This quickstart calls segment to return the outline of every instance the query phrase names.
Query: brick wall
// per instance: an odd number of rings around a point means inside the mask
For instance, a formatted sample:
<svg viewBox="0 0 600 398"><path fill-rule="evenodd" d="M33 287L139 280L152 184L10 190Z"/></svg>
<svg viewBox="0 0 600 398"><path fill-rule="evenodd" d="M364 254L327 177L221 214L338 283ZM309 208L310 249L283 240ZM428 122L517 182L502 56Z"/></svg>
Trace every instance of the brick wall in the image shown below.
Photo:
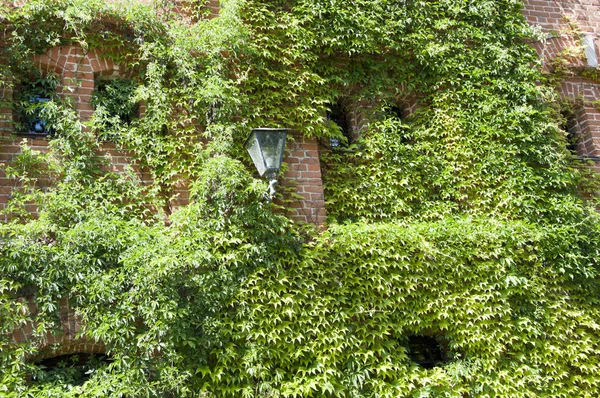
<svg viewBox="0 0 600 398"><path fill-rule="evenodd" d="M47 140L43 139L29 138L16 139L9 138L8 133L0 134L0 210L4 210L14 190L20 188L17 181L7 178L3 164L9 164L13 159L15 155L21 152L21 146L23 139L26 145L35 151L44 152L48 151ZM37 180L37 188L43 189L48 188L49 182L42 179ZM32 204L26 209L34 214L36 210L36 207ZM8 221L6 217L0 218L0 222Z"/></svg>
<svg viewBox="0 0 600 398"><path fill-rule="evenodd" d="M296 136L289 140L286 145L287 151L287 156L283 159L289 168L284 174L283 186L295 188L295 194L292 196L291 203L286 205L288 209L285 214L295 221L305 223L311 223L319 225L324 223L326 214L321 169L319 158L319 144L315 138L308 138L301 136Z"/></svg>
<svg viewBox="0 0 600 398"><path fill-rule="evenodd" d="M600 33L600 3L596 0L524 0L525 6L524 14L528 22L533 25L538 26L544 31L550 32L551 31L560 32L567 28L570 21L577 25L578 28L584 32L596 33Z"/></svg>
<svg viewBox="0 0 600 398"><path fill-rule="evenodd" d="M60 78L56 93L64 98L70 98L74 107L82 121L88 121L94 112L90 102L94 87L95 78L105 74L124 73L110 60L102 58L96 51L86 52L81 48L73 46L55 47L34 59L39 69L43 74L54 73ZM13 160L16 154L20 153L20 146L22 141L35 150L43 152L48 150L48 138L43 136L29 136L21 137L12 135L14 121L11 109L1 107L0 112L0 210L4 209L12 193L13 189L18 188L15 181L7 178L3 164L8 164ZM12 90L4 90L4 96L13 96ZM30 208L33 212L35 207Z"/></svg>
<svg viewBox="0 0 600 398"><path fill-rule="evenodd" d="M89 120L94 110L90 103L96 78L107 75L127 76L127 71L105 58L95 51L85 52L81 47L65 46L54 48L35 59L42 73L56 73L60 78L58 94L71 99L74 106L82 121ZM285 160L291 166L285 178L290 179L288 187L293 179L298 194L292 200L288 214L294 221L320 224L324 222L324 204L317 143L313 140L300 138L290 143L289 154ZM13 128L13 117L10 109L0 109L0 129L2 133L0 144L0 163L9 163L20 150L20 144L23 138L9 135ZM113 171L122 172L127 165L131 165L131 157L126 153L117 150L113 144L108 143L103 145L101 152L111 159ZM7 178L3 169L0 165L0 209L4 209L12 191L16 186L14 181ZM174 208L187 204L189 200L189 192L183 181L174 192L177 196L170 204ZM47 151L48 140L43 137L26 137L26 142L36 150ZM147 184L151 182L149 175L133 165L143 182ZM4 95L13 95L10 91Z"/></svg>
<svg viewBox="0 0 600 398"><path fill-rule="evenodd" d="M600 45L600 3L596 0L569 0L565 1L525 0L524 15L529 23L539 27L546 35L546 39L532 44L542 59L545 67L552 68L552 61L567 50L577 47L581 44L580 35L587 35L595 45L596 56ZM94 112L89 102L94 89L95 78L107 74L127 74L118 66L95 51L87 52L77 46L55 47L36 59L41 72L56 72L61 78L59 94L71 98L81 120L88 120ZM292 219L299 222L322 224L326 215L319 157L319 146L316 139L298 136L288 142L288 153L284 160L289 166L281 183L295 191L286 214ZM600 156L600 112L591 103L600 98L600 85L580 76L580 71L589 65L582 53L573 52L573 56L566 58L573 74L564 81L559 89L562 96L576 104L575 120L572 126L579 136L578 153L583 156ZM88 341L75 337L82 326L67 299L60 301L60 313L61 325L58 333L35 337L33 331L35 325L30 323L15 331L12 337L14 344L34 339L45 357L77 352L98 353L104 352L104 346L99 342ZM11 136L13 118L10 109L0 109L0 163L9 162L20 149L21 138ZM106 144L102 151L111 157L114 170L121 173L131 158L110 144ZM15 186L14 181L9 180L0 166L0 209L4 208ZM353 125L358 133L367 127L367 122L361 115L360 109L349 109ZM25 142L36 150L47 151L48 140L42 138L27 137ZM177 204L186 204L188 191L183 186L178 190L180 197ZM213 16L218 14L219 0L211 0L207 2ZM37 310L35 304L29 300L29 310L34 315ZM12 96L11 90L4 90L3 96ZM185 1L180 6L185 8Z"/></svg>
<svg viewBox="0 0 600 398"><path fill-rule="evenodd" d="M551 72L559 60L562 66L566 66L567 72L566 77L558 89L562 99L573 104L575 112L570 124L571 130L577 137L577 154L583 157L595 157L600 155L600 112L593 102L600 99L600 84L592 80L582 77L582 71L598 69L592 59L600 57L600 2L596 0L525 0L524 16L531 25L538 27L545 36L544 40L532 44L541 59L543 68ZM595 168L600 170L598 161Z"/></svg>

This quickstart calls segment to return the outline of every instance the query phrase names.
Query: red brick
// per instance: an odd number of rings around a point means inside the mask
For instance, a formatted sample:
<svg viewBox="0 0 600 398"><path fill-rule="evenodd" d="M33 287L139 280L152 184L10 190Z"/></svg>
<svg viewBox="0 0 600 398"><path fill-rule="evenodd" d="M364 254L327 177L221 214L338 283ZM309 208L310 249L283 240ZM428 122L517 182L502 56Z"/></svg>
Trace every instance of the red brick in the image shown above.
<svg viewBox="0 0 600 398"><path fill-rule="evenodd" d="M300 174L302 179L309 179L313 178L321 180L321 173L317 171L307 171L305 172L301 172Z"/></svg>
<svg viewBox="0 0 600 398"><path fill-rule="evenodd" d="M101 67L99 61L95 58L93 59L91 59L90 62L91 67L94 72L99 72L101 71Z"/></svg>

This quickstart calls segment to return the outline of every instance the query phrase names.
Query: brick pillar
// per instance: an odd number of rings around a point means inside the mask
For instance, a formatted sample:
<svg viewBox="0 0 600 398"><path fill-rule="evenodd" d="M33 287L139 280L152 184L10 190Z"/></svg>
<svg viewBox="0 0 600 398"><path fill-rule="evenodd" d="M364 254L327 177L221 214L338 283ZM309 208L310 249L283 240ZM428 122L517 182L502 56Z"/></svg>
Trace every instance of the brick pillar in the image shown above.
<svg viewBox="0 0 600 398"><path fill-rule="evenodd" d="M325 221L326 212L325 208L323 184L319 156L319 147L316 138L308 138L301 136L294 136L292 140L288 140L287 146L289 153L283 160L289 167L284 175L283 186L295 186L295 194L299 197L293 197L289 206L286 212L286 216L297 222L304 223L310 223L318 225L322 225Z"/></svg>
<svg viewBox="0 0 600 398"><path fill-rule="evenodd" d="M12 131L13 126L12 113L12 108L5 106L0 106L0 133L4 132L8 132ZM13 93L12 82L4 82L0 87L0 101L8 103L12 101Z"/></svg>

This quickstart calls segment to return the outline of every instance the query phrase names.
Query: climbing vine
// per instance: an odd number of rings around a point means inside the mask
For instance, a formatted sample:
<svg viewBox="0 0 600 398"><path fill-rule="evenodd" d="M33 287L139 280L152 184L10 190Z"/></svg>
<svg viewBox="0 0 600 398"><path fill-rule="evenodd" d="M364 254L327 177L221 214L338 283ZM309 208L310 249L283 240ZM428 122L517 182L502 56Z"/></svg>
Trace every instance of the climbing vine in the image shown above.
<svg viewBox="0 0 600 398"><path fill-rule="evenodd" d="M46 153L22 144L21 151L0 166L15 185L0 226L0 394L11 397L44 396L230 396L463 397L597 396L600 389L599 263L600 221L589 195L597 185L596 177L577 165L567 149L549 79L544 79L527 41L535 37L521 15L523 3L513 0L353 0L226 0L214 19L203 1L143 4L74 0L28 0L23 6L0 5L2 36L0 76L4 91L24 94L3 96L1 106L39 115L53 132ZM264 195L266 184L255 177L242 145L250 128L261 126L284 127L321 141L328 216L327 230L301 228L276 212ZM52 83L53 76L40 76L33 58L57 46L75 46L85 52L97 51L121 66L122 75L98 77L92 100L95 116L84 122L78 118L74 103L56 85L52 100L28 104L34 76ZM61 334L58 302L67 297L83 324L77 336L105 345L104 359L69 357L51 369L39 349L49 334ZM326 115L339 102L365 122L347 147L329 144L343 133ZM132 166L116 173L104 150L107 141L132 158ZM12 332L34 324L29 341L14 342ZM191 194L189 205L175 207L182 184ZM395 115L389 108L408 106L412 111ZM0 144L18 139L7 135Z"/></svg>

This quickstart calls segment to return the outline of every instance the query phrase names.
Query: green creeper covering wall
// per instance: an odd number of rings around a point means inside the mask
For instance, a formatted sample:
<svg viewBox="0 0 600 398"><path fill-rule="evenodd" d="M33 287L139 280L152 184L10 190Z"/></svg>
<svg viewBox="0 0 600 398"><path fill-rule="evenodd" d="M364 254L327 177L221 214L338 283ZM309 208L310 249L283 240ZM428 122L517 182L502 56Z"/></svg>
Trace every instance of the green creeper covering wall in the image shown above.
<svg viewBox="0 0 600 398"><path fill-rule="evenodd" d="M600 224L596 210L579 195L595 186L595 177L574 166L555 118L554 95L536 68L535 54L525 42L532 34L522 18L520 1L251 1L225 1L219 18L204 19L200 2L192 25L162 2L157 7L72 0L31 0L20 8L0 7L0 21L5 25L3 84L17 86L36 72L30 57L58 45L73 44L102 52L129 70L135 88L118 92L146 105L144 117L127 121L94 119L84 128L67 100L44 103L44 112L57 132L46 155L27 149L3 170L23 186L7 210L10 221L1 225L0 288L0 394L10 396L201 396L492 397L595 397L600 391L600 347L598 259ZM327 106L340 98L363 104L371 126L347 152L327 152L324 157L329 220L327 232L298 227L274 212L264 196L266 184L254 177L242 144L250 128L274 124L325 140L340 133L324 120ZM56 302L67 296L81 317L86 338L102 340L112 360L91 366L88 380L78 379L68 367L51 374L35 364L36 340L15 344L9 333L35 319L38 338L59 327ZM151 172L155 185L144 189L133 173L108 173L107 160L98 155L101 137L110 137ZM408 338L415 335L434 336L444 342L448 361L431 369L422 368L408 357ZM177 175L192 181L192 204L166 216L160 212ZM418 99L417 111L404 120L385 115L384 109L408 92ZM16 298L33 297L40 311L30 315ZM31 219L25 210L31 201L39 205L39 218ZM47 190L38 189L40 179L52 182Z"/></svg>

